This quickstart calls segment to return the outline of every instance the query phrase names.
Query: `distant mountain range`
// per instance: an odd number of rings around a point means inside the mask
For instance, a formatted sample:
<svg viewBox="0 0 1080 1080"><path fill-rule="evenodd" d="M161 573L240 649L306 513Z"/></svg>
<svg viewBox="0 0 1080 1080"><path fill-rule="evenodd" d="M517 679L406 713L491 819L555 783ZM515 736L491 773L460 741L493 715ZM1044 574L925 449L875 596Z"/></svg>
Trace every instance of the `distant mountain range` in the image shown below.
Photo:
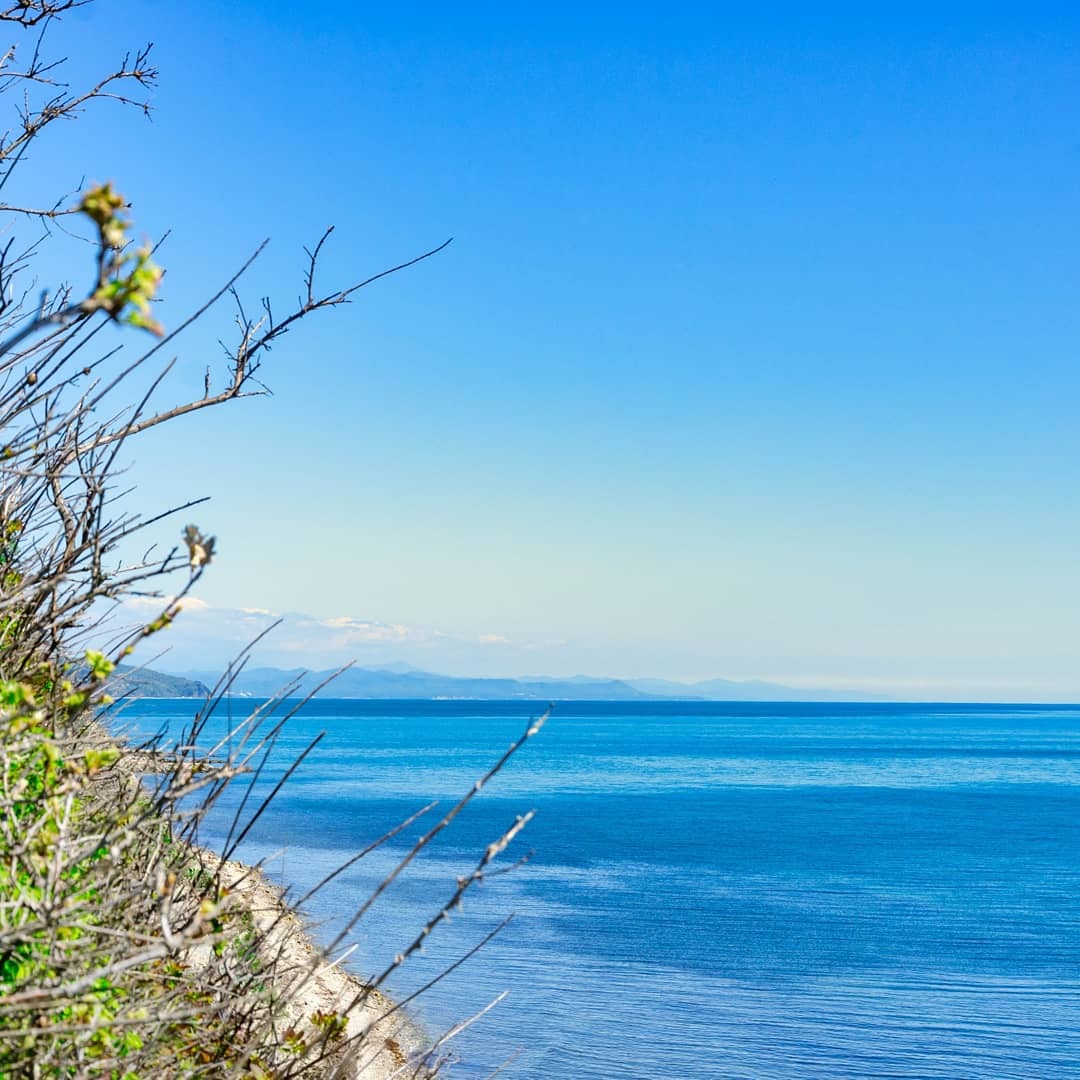
<svg viewBox="0 0 1080 1080"><path fill-rule="evenodd" d="M671 699L713 701L871 701L871 696L838 691L802 689L768 682L715 679L688 684L658 679L617 680L580 675L569 678L530 676L518 678L467 678L443 675L397 665L377 668L352 667L339 675L322 691L323 697L392 699L573 700L601 700L618 701ZM296 680L299 694L304 695L333 675L331 670L310 672L303 669L257 668L242 671L233 684L232 694L255 697L269 697ZM196 696L219 679L221 671L189 671L180 676L164 676L157 672L140 671L139 696ZM157 693L149 676L173 682L161 682ZM200 691L179 691L179 687L202 686Z"/></svg>

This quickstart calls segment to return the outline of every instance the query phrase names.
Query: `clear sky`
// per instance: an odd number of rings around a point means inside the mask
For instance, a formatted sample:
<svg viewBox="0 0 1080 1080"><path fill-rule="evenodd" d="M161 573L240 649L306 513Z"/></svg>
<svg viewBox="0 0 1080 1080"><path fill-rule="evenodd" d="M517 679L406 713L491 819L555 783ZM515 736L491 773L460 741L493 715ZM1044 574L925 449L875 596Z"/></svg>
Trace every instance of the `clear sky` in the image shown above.
<svg viewBox="0 0 1080 1080"><path fill-rule="evenodd" d="M148 507L200 493L214 497L196 516L222 550L200 593L211 609L261 608L396 626L430 644L406 658L456 672L755 677L927 697L1080 698L1080 366L1080 14L1064 5L905 5L888 15L838 4L809 17L803 5L568 5L516 6L95 2L57 33L75 80L98 71L124 49L153 39L162 77L152 121L105 108L41 147L25 173L51 190L109 177L134 201L138 226L155 236L171 227L162 318L172 325L268 235L273 243L241 288L252 304L268 292L281 312L299 292L303 245L336 224L321 276L327 286L347 284L453 236L449 250L289 334L263 368L273 395L208 413L143 442L132 471ZM187 336L165 398L197 390L232 317L223 305Z"/></svg>

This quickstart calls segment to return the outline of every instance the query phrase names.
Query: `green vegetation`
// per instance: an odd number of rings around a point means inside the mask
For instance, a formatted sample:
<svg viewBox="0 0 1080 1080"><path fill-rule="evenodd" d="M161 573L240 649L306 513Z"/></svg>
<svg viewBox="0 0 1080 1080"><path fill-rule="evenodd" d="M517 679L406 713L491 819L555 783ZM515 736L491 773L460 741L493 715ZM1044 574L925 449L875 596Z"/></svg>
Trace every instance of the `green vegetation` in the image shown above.
<svg viewBox="0 0 1080 1080"><path fill-rule="evenodd" d="M242 326L226 390L147 415L150 391L128 385L154 349L126 359L132 328L169 340L152 311L162 277L149 245L132 247L127 202L111 183L92 185L81 195L33 206L0 205L8 224L0 251L0 945L0 1078L231 1076L258 1078L324 1075L368 1037L336 1012L310 1006L303 992L321 957L298 963L277 926L285 910L261 924L252 912L252 878L193 844L196 824L228 783L273 744L258 728L274 707L240 725L235 755L213 761L197 758L190 748L220 696L209 696L180 751L156 756L112 739L100 718L138 678L117 668L139 643L167 629L214 554L214 540L190 524L172 552L133 563L124 557L128 542L151 524L119 508L113 468L117 451L138 433L184 414L246 394L262 353L279 332L272 323ZM130 104L157 78L146 48L84 91L72 91L56 78L57 65L43 59L42 32L76 0L23 0L0 12L0 22L28 35L0 61L0 93L19 93L19 126L0 137L0 188L6 189L32 141L104 99ZM64 237L90 229L71 278L91 281L84 294L62 283L33 303L34 260L61 218ZM84 646L100 605L134 592L162 597L156 617L130 631L109 653ZM338 300L310 294L291 321ZM138 774L150 766L157 778L144 784Z"/></svg>
<svg viewBox="0 0 1080 1080"><path fill-rule="evenodd" d="M278 1075L271 1023L275 1006L249 931L237 934L245 915L230 908L227 894L214 874L202 873L192 850L176 842L161 796L176 793L173 783L148 799L135 779L116 770L120 747L93 744L95 736L70 721L94 696L91 682L66 695L61 709L26 683L4 681L0 734L0 823L0 1075L147 1077L193 1073L209 1063L243 1076ZM88 655L93 680L106 673L107 659ZM210 946L212 957L201 958L186 945L201 941Z"/></svg>

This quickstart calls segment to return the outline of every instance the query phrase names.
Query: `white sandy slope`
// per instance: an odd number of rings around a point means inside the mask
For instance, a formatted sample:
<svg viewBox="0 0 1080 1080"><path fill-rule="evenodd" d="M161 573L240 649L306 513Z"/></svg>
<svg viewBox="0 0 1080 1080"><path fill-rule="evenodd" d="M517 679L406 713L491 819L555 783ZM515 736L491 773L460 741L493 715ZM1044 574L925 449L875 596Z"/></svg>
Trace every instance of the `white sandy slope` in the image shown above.
<svg viewBox="0 0 1080 1080"><path fill-rule="evenodd" d="M339 1066L328 1070L328 1080L419 1080L432 1075L436 1058L432 1040L380 991L366 988L364 983L339 965L330 962L312 938L300 915L286 904L280 889L270 883L259 869L236 861L225 861L206 848L192 848L192 853L204 872L217 879L228 893L226 902L235 910L249 910L262 939L261 950L273 973L278 998L284 1002L279 1031L293 1029L307 1036L315 1033L310 1018L316 1013L349 1015L344 1038L354 1047ZM173 763L170 754L134 751L125 754L110 779L116 797L130 784L139 785L139 778L162 772ZM195 962L210 962L209 945L193 945L190 958ZM111 741L102 729L97 738L105 744ZM362 1004L348 1008L363 994ZM105 778L101 788L111 784Z"/></svg>
<svg viewBox="0 0 1080 1080"><path fill-rule="evenodd" d="M285 1000L280 1029L292 1028L305 1034L314 1033L310 1018L317 1012L343 1014L365 988L361 981L338 965L329 961L313 941L299 915L284 903L280 890L268 882L260 870L234 861L224 862L204 850L198 854L208 872L218 871L230 904L250 912L263 936L265 954L275 958L275 979ZM425 1060L430 1041L409 1018L378 990L369 990L365 1000L349 1012L345 1037L365 1036L352 1044L355 1048L330 1075L343 1080L398 1080L429 1075Z"/></svg>

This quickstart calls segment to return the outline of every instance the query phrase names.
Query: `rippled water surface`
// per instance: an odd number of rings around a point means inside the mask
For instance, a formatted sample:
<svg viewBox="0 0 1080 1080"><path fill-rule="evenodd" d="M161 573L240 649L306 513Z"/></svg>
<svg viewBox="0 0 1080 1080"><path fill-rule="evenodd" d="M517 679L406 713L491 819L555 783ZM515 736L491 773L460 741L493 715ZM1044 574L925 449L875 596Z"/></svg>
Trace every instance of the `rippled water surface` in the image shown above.
<svg viewBox="0 0 1080 1080"><path fill-rule="evenodd" d="M567 703L558 706L547 726L357 926L351 965L364 976L379 971L410 939L490 841L524 809L538 814L508 856L535 850L529 866L491 880L390 984L399 999L412 992L514 911L509 927L410 1008L432 1034L468 1016L505 988L510 995L457 1039L455 1077L483 1077L516 1053L501 1076L523 1078L1080 1077L1080 709L1065 707ZM448 808L522 730L532 707L526 703L324 701L310 705L285 729L277 762L257 788L266 791L290 759L320 730L327 736L258 822L240 852L247 859L267 858L268 874L300 892L431 798ZM309 906L327 940L404 850L395 841L338 876ZM126 713L137 729L177 732L194 707L186 701L146 701ZM219 844L243 790L238 788L206 825L205 842ZM234 719L250 703L233 701Z"/></svg>

